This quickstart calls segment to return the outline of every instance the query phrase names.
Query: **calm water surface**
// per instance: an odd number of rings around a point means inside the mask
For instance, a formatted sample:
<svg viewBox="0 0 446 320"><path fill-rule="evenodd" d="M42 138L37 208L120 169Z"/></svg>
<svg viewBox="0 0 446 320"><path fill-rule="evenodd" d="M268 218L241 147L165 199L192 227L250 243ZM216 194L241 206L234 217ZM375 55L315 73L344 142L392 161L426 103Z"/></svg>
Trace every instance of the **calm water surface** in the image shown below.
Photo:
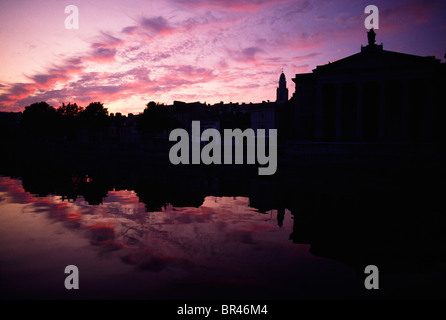
<svg viewBox="0 0 446 320"><path fill-rule="evenodd" d="M37 197L25 191L20 180L6 177L0 177L0 266L3 298L149 298L153 299L222 298L289 298L348 295L357 290L363 280L354 273L352 269L333 260L313 256L309 251L309 245L295 244L290 239L293 221L289 210L272 210L263 214L251 205L248 197L223 197L207 196L200 207L174 207L168 204L159 211L149 212L133 191L110 191L100 205L89 205L82 197L68 201L59 196ZM68 265L76 265L80 272L80 289L68 291L64 287L64 268Z"/></svg>
<svg viewBox="0 0 446 320"><path fill-rule="evenodd" d="M436 195L417 197L418 193L408 197L405 190L398 195L389 187L385 194L374 194L373 188L355 195L358 188L350 188L341 195L338 189L330 187L327 178L318 193L309 193L304 189L290 189L292 209L285 206L263 212L251 204L269 200L262 184L257 182L250 184L256 195L255 201L246 196L204 196L200 206L151 205L147 201L156 202L166 194L151 188L151 198L142 202L139 195L131 190L101 191L97 205L92 205L96 197L88 201L81 195L67 199L52 191L40 197L25 190L21 179L0 176L0 291L2 299L46 299L51 298L102 299L267 299L404 297L409 291L412 296L440 297L445 279L444 215L434 202L442 199ZM364 289L364 267L373 262L380 267L380 290L373 292ZM80 271L79 290L65 290L66 265L76 265ZM86 176L82 182L86 189L91 182ZM67 183L77 189L77 179ZM425 206L429 198L433 207Z"/></svg>

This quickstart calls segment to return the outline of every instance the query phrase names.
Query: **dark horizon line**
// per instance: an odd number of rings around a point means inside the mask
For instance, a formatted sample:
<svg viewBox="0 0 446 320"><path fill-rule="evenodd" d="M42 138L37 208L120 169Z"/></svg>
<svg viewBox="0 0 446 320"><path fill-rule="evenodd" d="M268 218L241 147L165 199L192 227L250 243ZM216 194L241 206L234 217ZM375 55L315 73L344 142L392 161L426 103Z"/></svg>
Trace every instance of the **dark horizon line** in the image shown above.
<svg viewBox="0 0 446 320"><path fill-rule="evenodd" d="M157 106L172 107L177 103L189 105L192 104L199 104L205 107L222 106L220 105L239 106L261 105L268 104L274 104L278 101L273 101L269 100L262 100L262 102L230 102L226 103L222 101L212 104L204 102L197 101L187 102L178 100L174 100L172 104L167 104L154 101L150 101L145 104L145 108L139 113L135 114L132 112L128 112L127 115L138 115L143 114L144 110L150 102L154 102ZM20 111L6 111L0 110L0 113L9 114L23 114L26 108L34 104L42 103L46 103L57 111L57 109L63 105L60 105L56 107L52 105L45 101L36 101L26 106ZM100 101L93 101L89 103L88 102L87 106L92 103L96 103L98 102L104 105L104 108L108 110L104 103ZM108 117L112 114L116 115L117 114L125 115L124 113L117 111L119 112L109 112ZM75 102L69 102L66 104L75 104L79 107L85 108ZM288 98L287 102L294 98L293 97L289 99Z"/></svg>

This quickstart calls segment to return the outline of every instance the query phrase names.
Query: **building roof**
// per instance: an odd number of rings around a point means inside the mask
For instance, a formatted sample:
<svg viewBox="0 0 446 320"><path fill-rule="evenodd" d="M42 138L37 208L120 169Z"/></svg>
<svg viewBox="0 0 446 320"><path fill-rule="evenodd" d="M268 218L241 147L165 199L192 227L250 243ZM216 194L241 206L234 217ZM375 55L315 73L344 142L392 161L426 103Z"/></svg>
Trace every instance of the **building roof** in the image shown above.
<svg viewBox="0 0 446 320"><path fill-rule="evenodd" d="M437 59L433 56L424 57L420 56L384 50L382 49L382 45L367 46L362 48L361 52L355 54L331 63L317 67L313 71L314 74L346 73L353 72L366 72L370 70L379 71L377 70L400 69L410 69L419 68L434 67L440 64L440 59Z"/></svg>

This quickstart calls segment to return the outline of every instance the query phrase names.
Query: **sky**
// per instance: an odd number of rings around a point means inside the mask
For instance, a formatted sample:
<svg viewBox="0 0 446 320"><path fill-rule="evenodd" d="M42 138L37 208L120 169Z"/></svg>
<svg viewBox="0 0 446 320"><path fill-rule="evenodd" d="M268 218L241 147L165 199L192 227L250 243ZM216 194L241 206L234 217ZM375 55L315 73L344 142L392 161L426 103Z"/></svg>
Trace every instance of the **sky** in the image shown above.
<svg viewBox="0 0 446 320"><path fill-rule="evenodd" d="M23 111L25 107L35 102L45 101L55 107L71 101L85 107L92 101L102 101L109 112L140 113L149 101L171 104L175 101L217 103L274 101L280 75L283 69L291 96L294 91L293 77L299 73L311 72L316 66L335 61L360 51L360 47L367 44L364 9L368 4L376 5L379 10L379 27L375 41L385 44L383 49L423 56L434 56L443 61L446 50L446 2L441 0L370 1L344 0L161 0L154 1L139 0L0 0L0 111ZM67 29L64 22L71 13L65 13L65 8L70 5L78 7L79 29Z"/></svg>

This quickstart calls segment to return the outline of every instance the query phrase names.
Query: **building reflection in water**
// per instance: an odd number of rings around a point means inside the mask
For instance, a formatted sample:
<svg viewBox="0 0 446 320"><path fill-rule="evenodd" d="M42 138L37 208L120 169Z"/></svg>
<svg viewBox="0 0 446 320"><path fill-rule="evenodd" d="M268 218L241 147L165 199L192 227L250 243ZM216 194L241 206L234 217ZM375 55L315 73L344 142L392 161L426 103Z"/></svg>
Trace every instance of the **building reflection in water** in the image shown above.
<svg viewBox="0 0 446 320"><path fill-rule="evenodd" d="M2 203L18 203L24 206L23 212L42 213L52 221L60 221L67 228L82 236L97 253L99 258L116 259L121 264L137 270L161 274L184 285L189 289L193 285L197 297L202 294L201 288L221 294L236 287L250 288L249 293L256 297L258 287L274 288L279 297L318 297L341 291L348 296L366 296L362 287L364 267L370 264L378 265L385 274L403 274L407 272L430 275L445 262L445 223L441 201L444 190L426 182L433 180L429 172L388 172L347 170L317 169L280 175L273 179L250 176L181 173L169 170L132 174L129 169L121 180L123 171L113 173L96 171L80 174L25 171L21 180L1 177ZM382 293L391 296L435 296L442 282L419 283L412 290L406 291L397 286L393 291ZM324 280L338 276L344 283L321 290ZM308 282L305 290L301 288L302 277L306 277ZM318 268L310 272L312 263L320 264ZM310 258L317 259L310 263L302 263ZM424 285L430 290L417 290ZM262 297L270 296L264 289ZM222 285L233 281L235 285ZM311 280L315 286L309 290ZM356 277L352 281L351 270Z"/></svg>

